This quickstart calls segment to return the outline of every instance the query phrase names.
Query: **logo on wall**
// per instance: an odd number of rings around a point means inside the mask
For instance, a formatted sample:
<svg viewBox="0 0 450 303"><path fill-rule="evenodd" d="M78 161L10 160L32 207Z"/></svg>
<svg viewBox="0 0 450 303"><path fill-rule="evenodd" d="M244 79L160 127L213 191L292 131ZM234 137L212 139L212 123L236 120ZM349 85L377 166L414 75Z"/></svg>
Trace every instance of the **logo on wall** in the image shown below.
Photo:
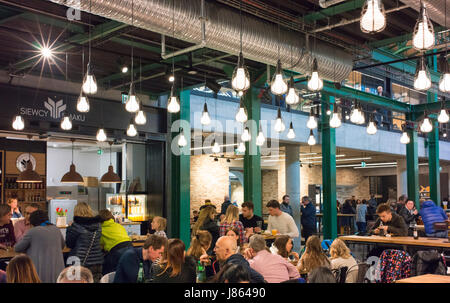
<svg viewBox="0 0 450 303"><path fill-rule="evenodd" d="M45 102L44 103L45 108L47 108L50 112L50 116L55 119L59 119L62 117L62 113L66 110L67 105L65 104L63 104L63 100L60 100L56 102L54 101L50 98L47 98L49 99Z"/></svg>
<svg viewBox="0 0 450 303"><path fill-rule="evenodd" d="M21 172L25 171L28 163L31 162L33 166L33 170L37 169L36 168L36 159L31 154L27 153L23 153L18 156L16 160L16 165L17 169Z"/></svg>

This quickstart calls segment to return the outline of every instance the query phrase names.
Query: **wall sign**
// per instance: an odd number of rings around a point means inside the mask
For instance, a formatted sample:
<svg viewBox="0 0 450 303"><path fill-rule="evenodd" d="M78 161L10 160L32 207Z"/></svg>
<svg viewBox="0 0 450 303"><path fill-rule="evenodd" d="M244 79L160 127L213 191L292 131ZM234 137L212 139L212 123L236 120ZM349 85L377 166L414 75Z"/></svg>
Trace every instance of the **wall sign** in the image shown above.
<svg viewBox="0 0 450 303"><path fill-rule="evenodd" d="M36 159L31 154L27 153L23 153L18 156L16 160L16 165L17 169L21 172L25 171L29 162L31 162L33 166L33 170L37 169L36 168Z"/></svg>

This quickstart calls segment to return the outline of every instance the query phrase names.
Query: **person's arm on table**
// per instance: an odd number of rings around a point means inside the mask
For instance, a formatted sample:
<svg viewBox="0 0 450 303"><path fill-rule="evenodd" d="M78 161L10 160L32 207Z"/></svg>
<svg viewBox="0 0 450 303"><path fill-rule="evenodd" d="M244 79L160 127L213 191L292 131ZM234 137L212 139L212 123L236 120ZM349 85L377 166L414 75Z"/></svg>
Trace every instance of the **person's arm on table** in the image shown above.
<svg viewBox="0 0 450 303"><path fill-rule="evenodd" d="M394 225L391 225L387 227L387 232L395 234L397 236L407 236L408 232L408 228L406 225L405 221L401 217L397 217L397 218L394 223Z"/></svg>

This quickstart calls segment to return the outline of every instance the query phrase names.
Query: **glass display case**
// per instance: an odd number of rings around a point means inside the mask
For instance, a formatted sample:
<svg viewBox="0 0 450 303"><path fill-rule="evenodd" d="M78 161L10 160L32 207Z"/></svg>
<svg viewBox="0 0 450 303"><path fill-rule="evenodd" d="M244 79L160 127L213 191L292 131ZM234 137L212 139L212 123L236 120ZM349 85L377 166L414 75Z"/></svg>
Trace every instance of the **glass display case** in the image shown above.
<svg viewBox="0 0 450 303"><path fill-rule="evenodd" d="M126 195L124 194L106 194L106 208L111 211L111 212L116 218L121 217L125 218L126 216Z"/></svg>
<svg viewBox="0 0 450 303"><path fill-rule="evenodd" d="M149 216L147 206L147 195L143 194L129 194L127 195L128 207L128 214L127 218L132 221L145 221L149 220Z"/></svg>

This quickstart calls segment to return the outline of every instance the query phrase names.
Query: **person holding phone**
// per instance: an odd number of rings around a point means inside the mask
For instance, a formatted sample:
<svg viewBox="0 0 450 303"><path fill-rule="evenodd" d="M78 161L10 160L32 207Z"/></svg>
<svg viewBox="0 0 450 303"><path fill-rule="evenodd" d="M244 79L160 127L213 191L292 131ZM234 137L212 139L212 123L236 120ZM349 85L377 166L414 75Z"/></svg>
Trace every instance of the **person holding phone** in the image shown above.
<svg viewBox="0 0 450 303"><path fill-rule="evenodd" d="M370 232L371 234L380 235L392 234L396 236L407 236L408 228L403 218L399 215L393 212L388 204L380 204L377 208L376 214L377 213L379 217Z"/></svg>

